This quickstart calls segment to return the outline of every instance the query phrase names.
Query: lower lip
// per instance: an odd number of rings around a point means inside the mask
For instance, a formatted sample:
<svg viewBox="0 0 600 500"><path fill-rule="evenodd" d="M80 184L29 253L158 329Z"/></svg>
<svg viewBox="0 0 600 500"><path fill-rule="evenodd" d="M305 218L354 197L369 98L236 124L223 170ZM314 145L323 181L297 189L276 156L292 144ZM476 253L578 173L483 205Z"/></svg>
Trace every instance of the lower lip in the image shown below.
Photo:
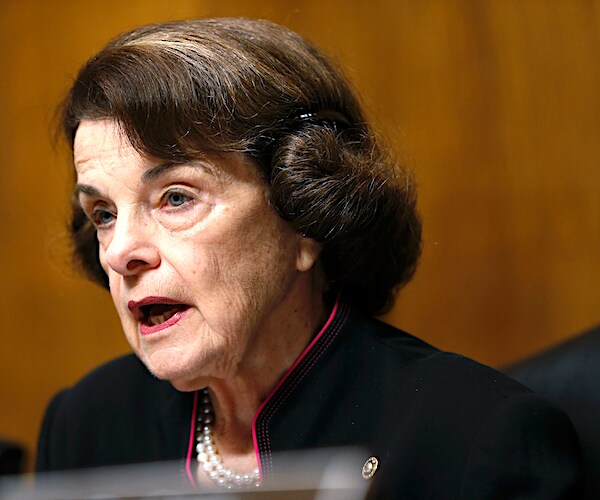
<svg viewBox="0 0 600 500"><path fill-rule="evenodd" d="M156 333L171 327L180 321L186 314L189 309L190 308L186 308L179 311L173 315L173 316L163 323L156 325L148 326L150 325L140 324L140 333L143 335L148 335Z"/></svg>

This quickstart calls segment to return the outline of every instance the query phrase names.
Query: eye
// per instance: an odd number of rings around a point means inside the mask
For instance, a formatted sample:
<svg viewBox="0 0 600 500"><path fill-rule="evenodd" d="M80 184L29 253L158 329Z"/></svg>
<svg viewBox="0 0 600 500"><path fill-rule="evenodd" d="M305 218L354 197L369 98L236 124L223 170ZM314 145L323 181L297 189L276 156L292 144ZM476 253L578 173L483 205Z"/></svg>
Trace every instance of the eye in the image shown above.
<svg viewBox="0 0 600 500"><path fill-rule="evenodd" d="M115 215L111 212L107 210L103 209L96 209L92 214L91 218L92 222L97 226L95 227L100 227L105 226L109 224L115 219Z"/></svg>
<svg viewBox="0 0 600 500"><path fill-rule="evenodd" d="M181 191L172 190L165 193L163 197L163 205L167 205L173 207L179 207L191 201L192 197L185 193Z"/></svg>

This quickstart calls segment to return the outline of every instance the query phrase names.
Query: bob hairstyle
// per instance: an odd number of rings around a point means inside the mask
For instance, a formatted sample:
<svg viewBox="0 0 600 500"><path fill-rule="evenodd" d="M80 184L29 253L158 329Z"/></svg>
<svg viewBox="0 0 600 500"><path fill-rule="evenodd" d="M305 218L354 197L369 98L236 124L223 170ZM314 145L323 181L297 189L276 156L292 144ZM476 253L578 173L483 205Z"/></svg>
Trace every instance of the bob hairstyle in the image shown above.
<svg viewBox="0 0 600 500"><path fill-rule="evenodd" d="M199 157L226 152L238 152L252 157L270 191L270 202L277 212L295 231L322 243L321 263L329 283L329 294L341 293L344 301L369 314L382 313L392 305L395 290L410 280L416 268L421 246L421 224L417 214L414 183L410 172L394 162L367 125L359 104L342 73L321 51L295 33L271 22L234 18L160 23L141 27L115 38L82 67L62 106L62 127L71 146L81 120L114 119L138 153L154 159L183 163ZM108 279L100 265L97 239L94 228L74 199L71 226L75 260L91 279L108 288Z"/></svg>

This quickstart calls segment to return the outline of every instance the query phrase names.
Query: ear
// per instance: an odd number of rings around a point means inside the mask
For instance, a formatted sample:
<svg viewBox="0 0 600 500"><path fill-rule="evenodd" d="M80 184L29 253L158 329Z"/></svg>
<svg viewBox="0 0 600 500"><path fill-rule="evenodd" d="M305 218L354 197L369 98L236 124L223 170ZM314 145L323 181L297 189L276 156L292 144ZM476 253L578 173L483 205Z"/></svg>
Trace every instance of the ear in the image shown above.
<svg viewBox="0 0 600 500"><path fill-rule="evenodd" d="M305 236L301 236L298 248L298 252L296 260L296 269L301 272L309 271L315 264L320 254L322 248L321 245L314 240Z"/></svg>

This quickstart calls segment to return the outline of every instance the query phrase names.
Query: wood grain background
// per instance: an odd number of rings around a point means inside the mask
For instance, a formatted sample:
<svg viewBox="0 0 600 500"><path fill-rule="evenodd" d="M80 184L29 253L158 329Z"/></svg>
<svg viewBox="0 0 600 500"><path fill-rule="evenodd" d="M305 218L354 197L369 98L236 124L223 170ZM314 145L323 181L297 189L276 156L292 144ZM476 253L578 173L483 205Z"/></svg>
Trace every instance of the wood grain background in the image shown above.
<svg viewBox="0 0 600 500"><path fill-rule="evenodd" d="M0 436L21 440L33 452L41 416L52 393L71 384L97 364L128 350L107 293L81 279L70 269L65 227L72 174L68 152L53 143L52 123L54 109L80 65L115 34L140 24L171 19L239 15L272 19L302 33L340 61L362 96L370 116L397 150L415 168L420 184L420 208L425 224L425 249L420 269L386 320L440 346L497 366L540 350L600 321L600 201L600 2L580 0L512 0L482 1L406 0L356 1L348 0L198 1L122 0L85 1L1 0L0 13L0 212L3 216L0 244L2 291L0 313L3 320L0 355Z"/></svg>

